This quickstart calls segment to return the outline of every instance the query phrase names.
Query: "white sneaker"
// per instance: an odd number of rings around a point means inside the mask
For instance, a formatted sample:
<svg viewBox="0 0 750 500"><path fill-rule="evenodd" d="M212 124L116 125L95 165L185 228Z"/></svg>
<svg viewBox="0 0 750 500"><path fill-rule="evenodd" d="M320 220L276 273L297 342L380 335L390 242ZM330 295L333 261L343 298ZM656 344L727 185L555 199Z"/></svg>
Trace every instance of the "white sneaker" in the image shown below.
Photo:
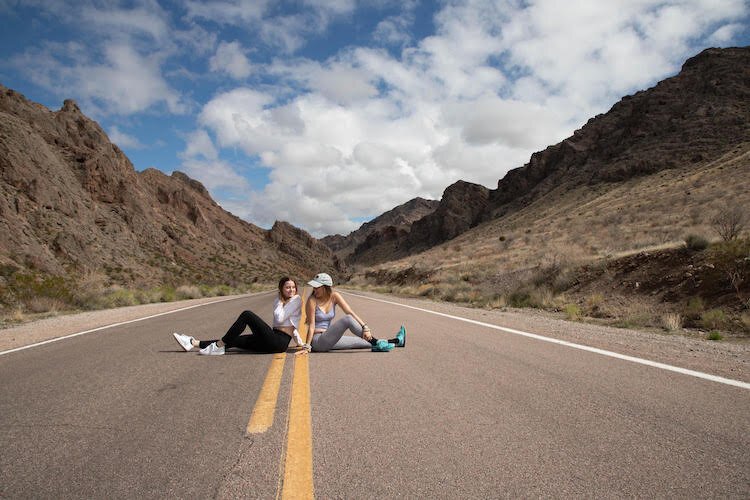
<svg viewBox="0 0 750 500"><path fill-rule="evenodd" d="M175 332L173 335L175 339L182 348L186 351L190 351L193 347L192 341L195 339L193 337L181 334Z"/></svg>
<svg viewBox="0 0 750 500"><path fill-rule="evenodd" d="M204 355L225 355L225 350L224 346L218 347L215 342L210 344L206 348L200 349L199 354Z"/></svg>

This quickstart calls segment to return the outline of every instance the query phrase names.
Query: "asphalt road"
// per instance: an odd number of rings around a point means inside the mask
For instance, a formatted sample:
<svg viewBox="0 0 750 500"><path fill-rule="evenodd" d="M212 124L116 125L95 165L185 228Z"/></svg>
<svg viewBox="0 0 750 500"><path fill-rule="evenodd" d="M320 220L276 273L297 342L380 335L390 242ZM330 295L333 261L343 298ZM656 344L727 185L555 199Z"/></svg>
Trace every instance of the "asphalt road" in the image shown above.
<svg viewBox="0 0 750 500"><path fill-rule="evenodd" d="M713 497L750 498L750 393L748 389L660 369L407 308L347 295L349 302L379 337L388 337L403 323L408 328L407 348L378 354L364 350L309 354L309 369L313 492L319 498ZM293 377L298 357L287 353L272 427L263 433L247 435L245 430L271 363L272 355L236 353L217 358L181 352L170 332L181 331L202 338L219 338L241 310L251 308L270 321L271 294L213 304L108 329L0 356L0 498L275 498L281 495L288 453L295 443L288 443Z"/></svg>

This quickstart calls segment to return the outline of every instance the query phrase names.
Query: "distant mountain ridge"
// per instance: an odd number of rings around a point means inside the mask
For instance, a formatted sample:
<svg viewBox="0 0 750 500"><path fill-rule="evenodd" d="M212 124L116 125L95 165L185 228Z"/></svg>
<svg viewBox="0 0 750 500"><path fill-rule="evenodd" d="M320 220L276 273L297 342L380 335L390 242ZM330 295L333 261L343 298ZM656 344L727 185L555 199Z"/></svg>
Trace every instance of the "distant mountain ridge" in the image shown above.
<svg viewBox="0 0 750 500"><path fill-rule="evenodd" d="M365 223L359 228L346 236L338 235L327 236L321 239L321 242L328 246L338 258L345 261L352 260L352 256L361 257L370 248L377 247L379 242L393 239L398 235L407 233L414 222L433 212L440 203L436 200L428 200L417 197L384 213L377 217Z"/></svg>
<svg viewBox="0 0 750 500"><path fill-rule="evenodd" d="M394 260L426 250L451 239L485 222L510 214L543 198L552 191L614 183L719 157L737 145L750 140L750 47L719 49L707 49L686 61L678 75L664 80L651 88L623 98L606 113L592 118L569 138L532 155L528 163L507 173L493 189L460 180L447 188L435 210L389 237L372 240L370 247L357 249L347 260L365 265Z"/></svg>
<svg viewBox="0 0 750 500"><path fill-rule="evenodd" d="M59 111L54 112L0 85L0 234L0 265L7 269L32 269L59 275L80 275L91 272L105 273L114 283L224 283L235 284L274 279L286 273L302 277L323 269L335 270L331 251L305 232L286 223L276 223L271 230L264 230L227 212L215 203L201 183L178 171L169 176L154 168L137 173L123 152L110 141L98 124L86 117L73 100L67 100Z"/></svg>

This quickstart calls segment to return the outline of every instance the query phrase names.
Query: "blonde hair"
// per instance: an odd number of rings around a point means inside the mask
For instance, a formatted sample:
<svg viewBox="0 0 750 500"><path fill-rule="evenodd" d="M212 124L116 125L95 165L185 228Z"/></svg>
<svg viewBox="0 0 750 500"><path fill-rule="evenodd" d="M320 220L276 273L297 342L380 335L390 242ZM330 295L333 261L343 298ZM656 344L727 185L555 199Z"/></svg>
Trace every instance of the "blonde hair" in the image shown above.
<svg viewBox="0 0 750 500"><path fill-rule="evenodd" d="M321 287L325 290L326 294L325 295L325 300L327 301L332 295L333 291L333 287L326 285L322 285ZM313 289L310 296L314 296L314 293L315 289Z"/></svg>

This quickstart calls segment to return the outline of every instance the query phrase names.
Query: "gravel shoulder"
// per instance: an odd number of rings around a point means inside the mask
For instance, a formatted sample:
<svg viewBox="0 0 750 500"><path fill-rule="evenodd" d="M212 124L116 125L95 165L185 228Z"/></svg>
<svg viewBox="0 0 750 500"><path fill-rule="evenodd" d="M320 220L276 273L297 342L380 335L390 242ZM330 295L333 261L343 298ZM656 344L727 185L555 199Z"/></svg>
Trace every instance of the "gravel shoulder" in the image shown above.
<svg viewBox="0 0 750 500"><path fill-rule="evenodd" d="M398 302L412 306L576 343L750 383L750 339L710 341L695 336L616 328L584 323L567 321L550 313L526 309L487 310L463 307L455 304L435 302L429 300L399 297ZM56 316L0 330L0 352L84 331L135 320L188 307L241 298L248 295L206 298L167 303L150 304ZM394 301L393 296L354 290L353 293L383 300Z"/></svg>
<svg viewBox="0 0 750 500"><path fill-rule="evenodd" d="M420 299L399 297L398 302L420 308L483 322L592 347L736 380L750 383L750 339L709 341L694 335L617 328L566 320L555 314L532 309L517 309L491 310L463 307L453 304ZM379 299L393 301L393 296L355 290L354 293Z"/></svg>

